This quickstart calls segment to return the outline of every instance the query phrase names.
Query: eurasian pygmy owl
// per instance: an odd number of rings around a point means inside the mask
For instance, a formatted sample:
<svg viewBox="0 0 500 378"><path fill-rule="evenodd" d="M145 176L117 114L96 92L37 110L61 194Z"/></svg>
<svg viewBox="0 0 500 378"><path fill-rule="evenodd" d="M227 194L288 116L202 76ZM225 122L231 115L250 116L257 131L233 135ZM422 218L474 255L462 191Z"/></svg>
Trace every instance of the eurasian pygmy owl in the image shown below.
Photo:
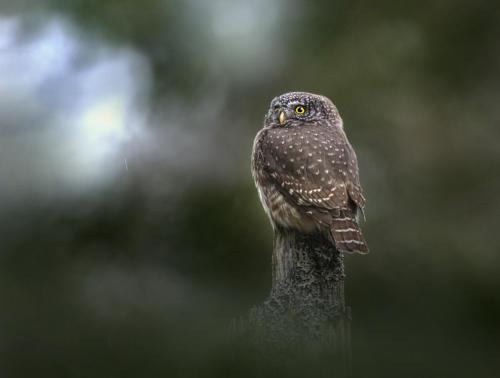
<svg viewBox="0 0 500 378"><path fill-rule="evenodd" d="M339 251L353 253L368 253L368 247L358 224L358 214L363 211L365 203L359 179L357 157L344 132L342 120L336 107L329 99L323 96L304 92L290 92L274 98L265 117L263 128L257 134L254 143L252 157L252 172L261 202L274 228L280 227L298 230L303 233L321 232L330 240Z"/></svg>

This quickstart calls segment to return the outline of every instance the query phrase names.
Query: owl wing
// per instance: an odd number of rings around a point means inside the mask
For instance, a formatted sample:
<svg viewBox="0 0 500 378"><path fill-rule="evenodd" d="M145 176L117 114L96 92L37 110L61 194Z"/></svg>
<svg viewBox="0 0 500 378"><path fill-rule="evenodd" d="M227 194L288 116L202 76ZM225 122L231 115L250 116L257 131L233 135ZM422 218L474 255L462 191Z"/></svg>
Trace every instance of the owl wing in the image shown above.
<svg viewBox="0 0 500 378"><path fill-rule="evenodd" d="M262 147L264 164L263 170L267 178L289 203L312 217L320 225L329 231L332 240L339 251L350 253L368 253L368 247L356 219L357 211L363 209L365 202L360 185L356 155L341 128L319 123L310 124L284 129L271 129L266 137Z"/></svg>
<svg viewBox="0 0 500 378"><path fill-rule="evenodd" d="M269 157L266 169L271 180L282 194L291 202L298 206L329 213L334 216L338 216L342 210L351 210L354 204L358 209L363 209L365 202L359 180L357 161L355 153L342 130L337 130L321 124L306 126L296 132L290 131L286 134L274 138L273 146L269 146L272 153Z"/></svg>

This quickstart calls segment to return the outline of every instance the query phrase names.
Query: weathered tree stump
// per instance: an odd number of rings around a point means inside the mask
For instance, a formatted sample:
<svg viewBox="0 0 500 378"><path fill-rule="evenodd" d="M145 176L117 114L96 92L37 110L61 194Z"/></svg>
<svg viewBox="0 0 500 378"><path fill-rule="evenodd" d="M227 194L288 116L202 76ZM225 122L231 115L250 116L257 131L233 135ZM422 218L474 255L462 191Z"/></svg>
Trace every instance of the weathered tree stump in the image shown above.
<svg viewBox="0 0 500 378"><path fill-rule="evenodd" d="M272 287L269 297L260 305L251 309L248 319L242 322L247 334L260 346L276 348L283 346L302 350L317 351L318 348L335 356L335 360L341 362L343 366L338 369L348 374L350 362L350 309L345 305L344 284L344 257L321 234L301 234L292 230L276 229L272 259Z"/></svg>

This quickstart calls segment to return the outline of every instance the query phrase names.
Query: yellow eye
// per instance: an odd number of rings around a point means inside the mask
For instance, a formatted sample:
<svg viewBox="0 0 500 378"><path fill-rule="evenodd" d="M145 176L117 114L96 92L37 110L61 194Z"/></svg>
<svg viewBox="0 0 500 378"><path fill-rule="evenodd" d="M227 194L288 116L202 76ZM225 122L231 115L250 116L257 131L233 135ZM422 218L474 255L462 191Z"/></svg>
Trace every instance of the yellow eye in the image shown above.
<svg viewBox="0 0 500 378"><path fill-rule="evenodd" d="M295 113L299 115L303 115L305 112L305 108L302 106L296 106L295 109Z"/></svg>

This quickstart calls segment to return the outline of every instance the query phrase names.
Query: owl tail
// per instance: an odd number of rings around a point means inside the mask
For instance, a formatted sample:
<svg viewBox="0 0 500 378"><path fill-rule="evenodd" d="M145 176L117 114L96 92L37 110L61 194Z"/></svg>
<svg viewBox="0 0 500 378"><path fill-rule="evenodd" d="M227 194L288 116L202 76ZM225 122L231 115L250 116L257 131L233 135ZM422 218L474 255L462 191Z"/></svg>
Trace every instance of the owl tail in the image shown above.
<svg viewBox="0 0 500 378"><path fill-rule="evenodd" d="M354 216L344 214L339 217L333 219L330 227L330 231L336 247L338 251L349 253L354 253L367 254L369 251L367 244L365 240Z"/></svg>

